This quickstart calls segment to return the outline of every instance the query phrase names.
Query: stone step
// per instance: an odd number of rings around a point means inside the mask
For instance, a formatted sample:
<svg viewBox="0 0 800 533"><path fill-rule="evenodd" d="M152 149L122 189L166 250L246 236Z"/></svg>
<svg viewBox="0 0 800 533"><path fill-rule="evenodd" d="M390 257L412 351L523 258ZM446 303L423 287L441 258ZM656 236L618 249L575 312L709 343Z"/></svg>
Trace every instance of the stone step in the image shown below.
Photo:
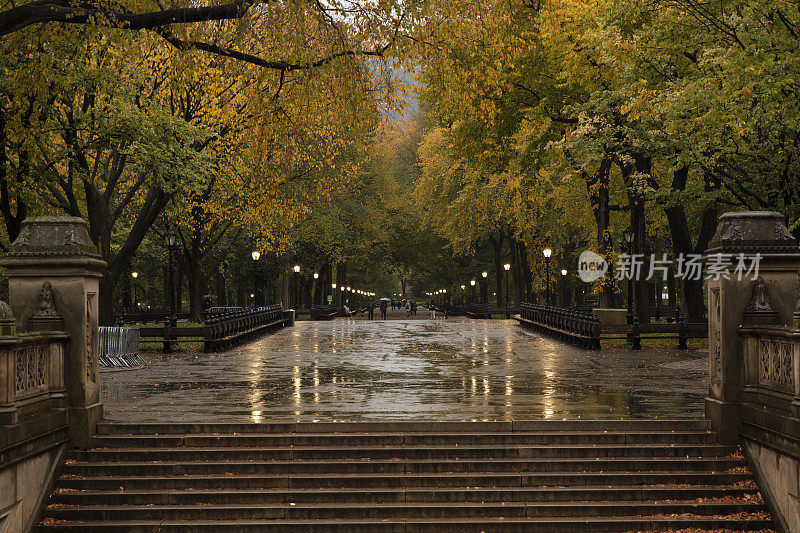
<svg viewBox="0 0 800 533"><path fill-rule="evenodd" d="M216 487L199 485L189 487L177 488L163 484L151 489L131 489L123 485L123 489L110 487L105 490L73 489L62 487L51 497L50 503L72 506L93 505L143 505L246 504L260 503L278 504L301 501L307 496L298 496L298 491L239 486L232 488L221 485ZM418 490L381 489L376 495L376 502L405 502L410 495L411 501L416 501ZM732 492L728 486L728 490L716 488L717 494L742 498L746 501L753 501L756 497L757 489L737 489ZM492 502L519 502L524 500L502 500L502 494L519 496L519 491L512 492L498 487L498 490L481 489L484 495L490 495ZM355 498L368 497L363 490L347 489ZM446 489L442 492L450 499L458 489ZM548 503L565 505L571 502L552 499ZM583 501L599 505L610 503L593 499ZM316 494L328 497L330 490L317 490ZM436 504L443 503L431 501L426 504ZM468 490L475 491L478 487L472 487ZM450 500L446 501L472 501L472 500ZM539 490L535 493L541 495L543 491ZM530 505L536 502L527 501ZM709 498L702 496L704 501ZM639 498L636 502L643 503ZM585 493L589 489L582 489Z"/></svg>
<svg viewBox="0 0 800 533"><path fill-rule="evenodd" d="M638 502L573 502L538 504L530 504L522 502L481 502L440 504L422 503L398 503L365 505L274 504L178 505L87 505L79 507L72 507L61 504L50 505L47 510L49 516L56 520L72 520L79 521L86 518L108 521L133 520L218 520L273 519L303 520L314 519L357 519L370 518L378 520L404 518L453 518L534 517L541 518L621 516L677 514L691 514L699 516L721 515L726 516L741 513L756 513L765 511L764 504L757 503Z"/></svg>
<svg viewBox="0 0 800 533"><path fill-rule="evenodd" d="M102 424L92 450L70 451L39 529L43 531L292 531L391 531L412 532L518 531L569 532L668 530L757 530L771 527L771 520L744 459L734 448L717 444L705 421L576 421L456 423L423 422L242 424Z"/></svg>
<svg viewBox="0 0 800 533"><path fill-rule="evenodd" d="M373 459L405 459L438 458L442 459L473 458L501 458L572 457L577 458L596 457L720 457L733 452L736 448L714 444L691 444L661 445L654 444L624 445L601 444L597 445L541 445L499 446L495 445L405 446L361 446L355 447L339 446L286 447L200 447L105 449L97 449L71 452L71 458L76 461L93 462L131 461L144 456L153 461L224 460L242 460L253 461L301 459L352 459L356 458Z"/></svg>
<svg viewBox="0 0 800 533"><path fill-rule="evenodd" d="M248 461L141 461L119 462L70 462L62 467L62 472L71 475L94 476L129 476L144 473L152 476L175 475L234 474L239 475L325 473L397 473L410 472L423 473L446 472L529 472L534 473L617 472L651 473L684 471L693 472L722 472L746 466L745 458L688 458L682 457L660 458L646 458L602 458L584 459L562 458L518 458L500 459L482 458L451 460L424 459L420 460L330 460Z"/></svg>
<svg viewBox="0 0 800 533"><path fill-rule="evenodd" d="M494 487L467 486L451 487L392 487L284 488L252 489L240 491L241 495L250 494L255 498L257 494L263 503L292 502L296 503L393 502L507 502L626 501L692 500L700 498L743 497L755 495L759 490L751 488L742 488L729 485L696 485L634 486L621 485L615 486L525 487L516 486ZM119 493L137 491L123 486ZM198 497L210 491L197 489ZM107 491L113 491L113 487L107 487Z"/></svg>
<svg viewBox="0 0 800 533"><path fill-rule="evenodd" d="M98 434L132 434L147 435L182 434L281 433L375 433L381 432L406 433L482 433L524 431L528 432L541 431L605 431L610 429L614 431L707 431L709 426L707 421L700 419L679 420L555 420L551 421L535 420L526 421L458 422L424 421L402 422L315 422L279 423L143 423L132 424L109 422L101 422L98 426Z"/></svg>
<svg viewBox="0 0 800 533"><path fill-rule="evenodd" d="M756 517L719 518L715 517L658 517L604 518L588 518L584 517L547 519L533 517L494 519L419 519L376 522L372 519L360 520L277 520L185 521L129 521L46 522L38 527L42 531L74 531L87 532L132 531L152 533L175 532L204 532L233 531L245 533L257 532L327 533L365 531L376 533L463 533L467 531L481 531L487 533L525 532L564 533L683 530L692 528L696 531L757 531L770 528L772 521Z"/></svg>
<svg viewBox="0 0 800 533"><path fill-rule="evenodd" d="M549 475L507 472L470 472L466 473L395 473L267 474L246 477L232 473L228 475L199 477L189 476L162 477L141 475L136 477L63 477L60 481L60 486L77 489L96 488L113 489L122 487L126 490L164 488L206 488L216 483L220 486L253 488L357 488L361 487L384 488L409 487L509 487L513 486L530 487L545 487L569 485L602 486L621 482L627 485L677 485L730 484L750 479L751 475L746 473L663 474L655 475L650 473L630 474L597 474Z"/></svg>
<svg viewBox="0 0 800 533"><path fill-rule="evenodd" d="M225 447L328 446L446 445L450 444L467 445L527 445L560 444L682 444L716 443L716 436L710 432L683 431L667 432L529 432L477 434L473 433L376 433L308 434L292 433L266 434L197 434L175 435L127 435L123 434L101 435L94 437L92 446L100 448L198 447L221 446Z"/></svg>

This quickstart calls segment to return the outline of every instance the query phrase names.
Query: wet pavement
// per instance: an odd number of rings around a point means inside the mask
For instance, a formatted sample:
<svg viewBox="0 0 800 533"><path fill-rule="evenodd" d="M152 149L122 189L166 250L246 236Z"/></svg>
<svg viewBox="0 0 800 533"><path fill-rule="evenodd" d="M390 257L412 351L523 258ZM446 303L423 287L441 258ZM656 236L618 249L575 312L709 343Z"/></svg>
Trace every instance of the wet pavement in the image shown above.
<svg viewBox="0 0 800 533"><path fill-rule="evenodd" d="M411 320L368 321L361 319L340 319L324 322L297 322L295 326L224 353L143 354L149 365L142 370L101 373L101 399L105 404L105 418L117 421L228 421L235 422L417 419L450 420L677 418L702 417L707 373L706 351L608 349L594 352L558 342L517 326L514 320L424 319L419 316Z"/></svg>

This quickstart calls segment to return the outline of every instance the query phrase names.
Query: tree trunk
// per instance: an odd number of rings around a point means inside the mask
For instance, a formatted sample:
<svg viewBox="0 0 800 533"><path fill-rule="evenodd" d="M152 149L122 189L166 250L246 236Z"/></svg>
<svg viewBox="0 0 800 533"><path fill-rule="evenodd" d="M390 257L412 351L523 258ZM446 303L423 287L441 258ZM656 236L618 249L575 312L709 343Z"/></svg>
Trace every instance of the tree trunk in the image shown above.
<svg viewBox="0 0 800 533"><path fill-rule="evenodd" d="M513 283L512 292L515 307L519 307L521 303L522 299L520 288L520 269L518 251L515 237L512 235L509 240L509 245L511 257L511 275Z"/></svg>
<svg viewBox="0 0 800 533"><path fill-rule="evenodd" d="M498 238L494 238L494 236L490 236L490 241L494 250L494 262L496 289L496 306L501 308L503 300L503 288L502 284L504 271L502 265L502 247L504 239L504 235L502 231L499 234Z"/></svg>
<svg viewBox="0 0 800 533"><path fill-rule="evenodd" d="M205 290L205 287L198 269L191 269L192 275L187 276L189 289L190 315L193 322L202 322L203 318L203 298Z"/></svg>
<svg viewBox="0 0 800 533"><path fill-rule="evenodd" d="M215 287L216 305L221 306L227 306L227 296L226 291L225 276L220 268L215 275Z"/></svg>
<svg viewBox="0 0 800 533"><path fill-rule="evenodd" d="M613 244L609 230L610 226L609 175L612 161L608 158L604 158L601 162L597 172L590 176L584 173L590 202L596 223L596 237L600 255L609 259L613 248ZM617 295L612 284L613 270L609 269L606 280L600 293L600 307L613 308L617 306Z"/></svg>
<svg viewBox="0 0 800 533"><path fill-rule="evenodd" d="M618 162L619 166L622 172L623 179L627 188L630 214L630 224L634 234L634 239L631 248L631 253L641 259L643 263L638 278L633 278L633 283L635 311L641 323L645 324L650 322L650 295L646 279L649 267L649 258L645 257L646 249L646 234L645 199L640 189L643 184L638 183L634 181L634 176L638 174L650 175L652 162L650 158L634 153L634 163Z"/></svg>
<svg viewBox="0 0 800 533"><path fill-rule="evenodd" d="M703 210L700 231L695 245L693 245L685 209L682 204L675 204L665 209L670 231L674 254L676 258L681 255L702 254L706 249L716 229L717 219L716 208L712 205ZM704 307L703 280L693 280L683 277L679 280L681 299L681 306L687 322L701 322L704 318ZM672 189L678 191L684 191L688 177L688 168L684 167L674 171ZM711 190L710 178L706 177L706 190ZM671 304L675 301L672 289L670 295Z"/></svg>
<svg viewBox="0 0 800 533"><path fill-rule="evenodd" d="M518 257L520 262L523 285L523 294L527 301L531 301L533 291L532 288L532 273L527 252L527 248L524 242L520 240L521 241L517 241L518 251Z"/></svg>
<svg viewBox="0 0 800 533"><path fill-rule="evenodd" d="M180 264L178 263L175 269L175 310L176 314L182 312L183 294L184 269L180 267ZM196 297L190 290L190 298ZM202 294L200 298L202 300Z"/></svg>

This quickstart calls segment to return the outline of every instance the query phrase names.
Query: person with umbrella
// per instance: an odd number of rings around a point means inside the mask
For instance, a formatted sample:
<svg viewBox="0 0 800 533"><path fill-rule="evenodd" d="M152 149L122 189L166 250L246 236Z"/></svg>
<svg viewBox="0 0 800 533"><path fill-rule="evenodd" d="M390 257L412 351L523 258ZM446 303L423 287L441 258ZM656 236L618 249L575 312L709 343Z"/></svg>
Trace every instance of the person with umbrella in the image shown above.
<svg viewBox="0 0 800 533"><path fill-rule="evenodd" d="M380 307L381 319L384 320L387 318L387 310L389 298L380 298Z"/></svg>

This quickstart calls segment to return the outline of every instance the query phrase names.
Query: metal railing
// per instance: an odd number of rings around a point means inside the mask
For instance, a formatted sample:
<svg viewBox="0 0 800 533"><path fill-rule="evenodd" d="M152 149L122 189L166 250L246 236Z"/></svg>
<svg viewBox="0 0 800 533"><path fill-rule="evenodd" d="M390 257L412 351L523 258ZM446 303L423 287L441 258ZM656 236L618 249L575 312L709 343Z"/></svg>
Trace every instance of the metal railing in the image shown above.
<svg viewBox="0 0 800 533"><path fill-rule="evenodd" d="M526 303L521 303L520 316L524 324L568 341L576 342L589 348L600 349L600 323L598 318L593 314L575 310L551 307Z"/></svg>
<svg viewBox="0 0 800 533"><path fill-rule="evenodd" d="M206 317L204 329L204 348L206 352L218 351L239 343L264 330L279 325L283 325L289 320L281 304L261 307L246 310L209 314Z"/></svg>
<svg viewBox="0 0 800 533"><path fill-rule="evenodd" d="M147 363L144 360L139 354L139 337L140 333L138 328L108 327L100 327L98 339L99 349L99 365L103 367L116 367L129 368L143 366Z"/></svg>

